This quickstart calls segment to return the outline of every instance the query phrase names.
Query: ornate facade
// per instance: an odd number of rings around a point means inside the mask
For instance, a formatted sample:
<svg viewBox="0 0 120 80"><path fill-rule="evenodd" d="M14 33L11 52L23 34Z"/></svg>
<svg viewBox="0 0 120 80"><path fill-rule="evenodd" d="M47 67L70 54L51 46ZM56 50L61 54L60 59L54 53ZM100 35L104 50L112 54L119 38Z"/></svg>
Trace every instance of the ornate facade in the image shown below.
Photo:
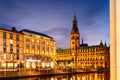
<svg viewBox="0 0 120 80"><path fill-rule="evenodd" d="M92 46L88 46L87 44L84 44L83 38L82 40L82 44L80 44L80 37L79 30L77 26L77 21L75 12L74 14L73 26L70 34L70 49L59 49L56 51L56 55L57 59L56 60L59 66L64 67L71 67L75 68L74 67L78 68L95 70L101 68L109 69L110 63L110 58L109 54L110 56L109 48L110 47L106 46L106 42L104 45L102 41L101 40L100 44Z"/></svg>

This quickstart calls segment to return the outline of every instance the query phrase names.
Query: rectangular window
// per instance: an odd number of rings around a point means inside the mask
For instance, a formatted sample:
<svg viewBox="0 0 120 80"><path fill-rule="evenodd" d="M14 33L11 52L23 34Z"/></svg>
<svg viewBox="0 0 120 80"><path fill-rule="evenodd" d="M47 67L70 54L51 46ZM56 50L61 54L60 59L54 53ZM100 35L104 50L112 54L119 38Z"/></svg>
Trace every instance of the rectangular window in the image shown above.
<svg viewBox="0 0 120 80"><path fill-rule="evenodd" d="M19 41L16 41L17 46L19 43Z"/></svg>
<svg viewBox="0 0 120 80"><path fill-rule="evenodd" d="M10 51L13 51L13 46L10 46Z"/></svg>
<svg viewBox="0 0 120 80"><path fill-rule="evenodd" d="M46 49L48 52L49 48L49 47L47 47Z"/></svg>
<svg viewBox="0 0 120 80"><path fill-rule="evenodd" d="M11 32L10 34L10 39L12 39L13 38L13 34Z"/></svg>
<svg viewBox="0 0 120 80"><path fill-rule="evenodd" d="M19 59L19 54L17 54L17 59Z"/></svg>
<svg viewBox="0 0 120 80"><path fill-rule="evenodd" d="M6 38L6 32L3 32L3 37Z"/></svg>
<svg viewBox="0 0 120 80"><path fill-rule="evenodd" d="M6 44L6 39L3 40L4 44Z"/></svg>
<svg viewBox="0 0 120 80"><path fill-rule="evenodd" d="M26 44L26 48L29 48L29 44Z"/></svg>
<svg viewBox="0 0 120 80"><path fill-rule="evenodd" d="M26 38L26 42L29 42L29 40L30 39Z"/></svg>
<svg viewBox="0 0 120 80"><path fill-rule="evenodd" d="M38 51L40 48L39 44L37 47Z"/></svg>
<svg viewBox="0 0 120 80"><path fill-rule="evenodd" d="M19 49L19 47L16 47L16 51L20 50Z"/></svg>
<svg viewBox="0 0 120 80"><path fill-rule="evenodd" d="M19 40L19 35L17 33L16 38L16 40Z"/></svg>
<svg viewBox="0 0 120 80"><path fill-rule="evenodd" d="M34 49L34 44L32 44L32 49Z"/></svg>
<svg viewBox="0 0 120 80"><path fill-rule="evenodd" d="M4 44L3 48L5 52L6 50L6 46Z"/></svg>
<svg viewBox="0 0 120 80"><path fill-rule="evenodd" d="M45 49L43 45L42 48L43 51Z"/></svg>

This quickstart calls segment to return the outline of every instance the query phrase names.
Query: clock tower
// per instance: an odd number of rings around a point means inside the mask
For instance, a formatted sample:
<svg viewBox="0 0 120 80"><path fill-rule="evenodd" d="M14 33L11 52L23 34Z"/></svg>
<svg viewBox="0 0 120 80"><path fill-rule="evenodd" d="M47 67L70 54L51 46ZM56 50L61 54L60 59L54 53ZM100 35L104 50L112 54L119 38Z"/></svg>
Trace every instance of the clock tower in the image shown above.
<svg viewBox="0 0 120 80"><path fill-rule="evenodd" d="M80 37L79 30L77 26L76 12L75 10L74 12L74 16L72 29L70 35L70 46L71 54L74 55L77 53L77 48L80 47Z"/></svg>

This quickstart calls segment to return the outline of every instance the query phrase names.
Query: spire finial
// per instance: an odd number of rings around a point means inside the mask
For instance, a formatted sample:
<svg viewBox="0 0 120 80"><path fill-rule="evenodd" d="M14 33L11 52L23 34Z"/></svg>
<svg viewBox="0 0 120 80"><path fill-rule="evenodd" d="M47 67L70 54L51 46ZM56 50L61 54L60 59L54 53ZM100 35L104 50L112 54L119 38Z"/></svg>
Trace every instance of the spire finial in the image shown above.
<svg viewBox="0 0 120 80"><path fill-rule="evenodd" d="M76 20L76 7L74 7L74 20Z"/></svg>
<svg viewBox="0 0 120 80"><path fill-rule="evenodd" d="M83 37L82 39L82 44L84 44Z"/></svg>
<svg viewBox="0 0 120 80"><path fill-rule="evenodd" d="M105 42L105 48L107 45L105 40Z"/></svg>

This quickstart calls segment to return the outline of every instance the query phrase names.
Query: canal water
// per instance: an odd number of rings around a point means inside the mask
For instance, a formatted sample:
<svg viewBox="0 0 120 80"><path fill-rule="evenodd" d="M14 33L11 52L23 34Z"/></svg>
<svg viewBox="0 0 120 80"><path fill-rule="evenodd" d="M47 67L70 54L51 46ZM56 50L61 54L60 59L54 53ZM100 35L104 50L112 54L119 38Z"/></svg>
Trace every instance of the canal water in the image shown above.
<svg viewBox="0 0 120 80"><path fill-rule="evenodd" d="M88 73L86 74L74 74L66 75L52 76L38 77L28 78L23 78L18 80L110 80L110 74L108 73Z"/></svg>

